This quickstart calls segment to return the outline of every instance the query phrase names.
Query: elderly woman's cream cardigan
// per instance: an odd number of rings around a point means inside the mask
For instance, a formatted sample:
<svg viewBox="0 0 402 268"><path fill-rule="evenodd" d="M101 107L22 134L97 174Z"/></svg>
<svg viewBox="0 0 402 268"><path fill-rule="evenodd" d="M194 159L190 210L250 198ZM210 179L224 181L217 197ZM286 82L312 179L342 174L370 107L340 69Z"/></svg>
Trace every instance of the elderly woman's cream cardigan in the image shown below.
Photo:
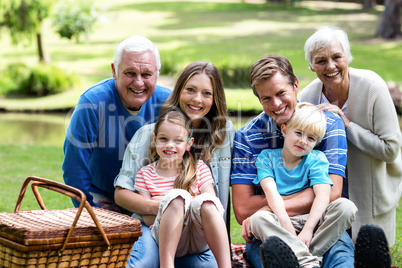
<svg viewBox="0 0 402 268"><path fill-rule="evenodd" d="M401 149L402 137L395 108L386 84L382 78L372 71L359 69L349 68L350 84L347 105L347 117L351 122L346 131L348 143L347 175L349 183L349 197L356 205L359 210L356 216L356 220L352 226L353 237L355 238L361 226L368 223L380 226L384 231L391 247L395 243L396 215L396 209L401 193L402 170ZM322 82L317 78L300 93L300 100L316 104L321 103L322 90L323 86Z"/></svg>

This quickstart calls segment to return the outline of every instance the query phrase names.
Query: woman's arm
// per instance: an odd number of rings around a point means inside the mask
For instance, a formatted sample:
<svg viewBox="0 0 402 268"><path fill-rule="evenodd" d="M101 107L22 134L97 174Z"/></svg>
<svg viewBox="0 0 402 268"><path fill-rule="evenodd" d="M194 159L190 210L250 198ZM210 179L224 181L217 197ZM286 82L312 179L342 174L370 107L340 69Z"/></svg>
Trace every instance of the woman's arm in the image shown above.
<svg viewBox="0 0 402 268"><path fill-rule="evenodd" d="M155 220L156 216L156 214L152 215L142 215L143 220L146 226L149 226L153 224ZM150 200L152 198L150 192L138 191L138 195L142 196L143 197L148 200ZM159 203L158 201L158 205L159 207Z"/></svg>
<svg viewBox="0 0 402 268"><path fill-rule="evenodd" d="M286 211L284 201L281 196L277 190L276 183L272 177L268 177L261 180L260 184L263 189L266 196L269 207L278 218L281 225L284 229L296 236L296 232Z"/></svg>
<svg viewBox="0 0 402 268"><path fill-rule="evenodd" d="M115 192L115 202L119 205L132 212L142 215L157 215L159 206L159 201L151 199L148 199L135 192L120 187L116 187Z"/></svg>
<svg viewBox="0 0 402 268"><path fill-rule="evenodd" d="M323 214L325 210L329 203L331 188L330 184L314 184L313 187L315 198L307 220L302 230L299 234L298 237L309 247L312 239L314 230Z"/></svg>
<svg viewBox="0 0 402 268"><path fill-rule="evenodd" d="M398 120L394 105L388 91L386 84L375 83L371 87L366 89L370 91L370 95L376 95L370 99L365 100L365 103L358 103L356 101L363 102L363 100L350 97L348 101L348 106L351 106L348 110L347 118L338 106L327 104L322 104L319 106L323 109L334 112L340 115L344 121L348 140L360 150L374 158L379 159L385 162L391 162L395 160L400 150L401 142L401 134ZM353 107L357 105L361 109L352 115ZM356 118L354 119L347 119L349 118Z"/></svg>
<svg viewBox="0 0 402 268"><path fill-rule="evenodd" d="M147 125L139 129L132 138L125 151L121 170L114 182L115 189L115 193L114 195L116 204L134 213L142 215L156 215L158 210L159 202L154 201L151 199L146 199L137 193L135 191L135 177L140 168L149 163L149 145L151 140L151 136L154 128L154 124Z"/></svg>

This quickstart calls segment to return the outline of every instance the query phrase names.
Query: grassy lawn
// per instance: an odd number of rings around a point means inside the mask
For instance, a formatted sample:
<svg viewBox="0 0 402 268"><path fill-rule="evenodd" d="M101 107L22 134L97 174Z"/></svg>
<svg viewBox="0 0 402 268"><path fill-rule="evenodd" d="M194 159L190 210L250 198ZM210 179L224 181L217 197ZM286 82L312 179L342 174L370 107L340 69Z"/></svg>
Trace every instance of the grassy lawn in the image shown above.
<svg viewBox="0 0 402 268"><path fill-rule="evenodd" d="M61 146L52 146L28 145L22 144L18 145L0 144L0 174L2 174L2 178L0 182L0 212L13 212L20 189L25 178L29 176L38 176L61 182L63 182L62 177L61 164L63 159L63 155ZM57 193L42 189L40 189L41 194L48 209L64 209L73 206L69 198ZM399 207L397 210L397 219L396 244L391 248L393 265L402 267L402 212ZM231 233L232 243L245 243L241 236L241 226L236 222L232 209L231 214ZM21 210L35 210L40 209L29 187L21 206Z"/></svg>
<svg viewBox="0 0 402 268"><path fill-rule="evenodd" d="M248 68L261 56L267 53L279 54L289 58L299 79L301 88L305 86L317 76L307 68L303 50L305 40L319 27L325 25L339 26L349 34L354 59L350 66L357 68L371 69L381 75L387 82L394 81L402 84L402 41L385 41L373 37L381 10L381 6L369 12L363 12L360 5L350 3L301 1L297 7L292 7L270 3L249 4L242 1L223 0L219 2L209 2L193 1L117 0L113 1L97 0L96 4L103 9L99 10L100 20L92 33L80 44L61 39L55 34L50 21L46 20L42 31L45 50L49 55L53 63L69 71L77 73L81 78L81 85L69 91L49 97L24 99L0 98L0 109L9 110L46 110L69 109L75 106L79 96L87 87L100 80L111 76L110 64L113 59L115 47L120 41L133 34L142 34L154 41L159 47L163 66L168 66L174 70L180 70L189 63L196 60L209 60L219 67L231 66ZM62 182L61 164L63 159L62 146L22 145L0 144L0 170L2 177L0 184L0 211L12 212L22 183L27 176L35 175ZM13 62L23 62L32 66L36 65L38 60L35 43L12 46L5 30L0 36L0 69ZM246 80L239 85L226 85L226 91L228 107L236 117L238 111L260 111L260 104L247 85ZM392 249L393 266L402 267L402 213L399 207L397 213L397 243ZM64 209L71 206L70 200L57 193L41 190L48 208ZM241 230L232 214L231 234L233 243L244 242L240 234ZM32 194L28 191L22 209L39 209ZM177 76L177 71L163 74L160 81L171 87L172 83ZM239 128L245 122L238 122L235 128Z"/></svg>

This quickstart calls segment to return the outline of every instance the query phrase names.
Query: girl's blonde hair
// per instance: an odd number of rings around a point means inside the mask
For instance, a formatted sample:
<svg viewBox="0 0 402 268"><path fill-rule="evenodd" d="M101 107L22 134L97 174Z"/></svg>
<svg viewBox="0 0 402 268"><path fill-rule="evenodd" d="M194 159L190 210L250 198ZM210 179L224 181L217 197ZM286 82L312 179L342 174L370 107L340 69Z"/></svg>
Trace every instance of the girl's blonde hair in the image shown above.
<svg viewBox="0 0 402 268"><path fill-rule="evenodd" d="M191 187L196 181L196 165L195 160L193 156L189 151L185 151L179 174L175 180L173 188L183 189L187 191L192 195L195 195L191 189ZM162 123L166 121L171 123L176 124L182 127L186 130L188 139L187 142L190 141L192 133L192 128L191 123L189 119L185 114L180 111L176 110L171 110L169 111L165 111L160 115L158 120L155 125L154 132L155 137L157 137L159 128ZM149 148L150 152L150 158L151 162L155 162L160 158L156 151L156 147L154 141L152 141Z"/></svg>
<svg viewBox="0 0 402 268"><path fill-rule="evenodd" d="M222 79L216 66L209 62L205 61L196 61L187 65L178 78L173 91L168 99L166 100L161 109L161 113L167 110L180 110L180 96L187 82L195 75L200 74L204 74L208 76L211 82L213 90L213 104L209 112L203 119L199 128L195 129L193 135L195 141L191 149L193 154L197 156L197 159L202 159L207 165L211 161L213 152L223 145L226 133L226 122L228 118L227 113L226 99Z"/></svg>
<svg viewBox="0 0 402 268"><path fill-rule="evenodd" d="M327 123L325 114L315 106L313 104L302 102L297 104L296 108L294 113L290 120L286 124L286 128L299 128L302 130L309 130L313 132L317 137L317 143L319 143L325 135Z"/></svg>

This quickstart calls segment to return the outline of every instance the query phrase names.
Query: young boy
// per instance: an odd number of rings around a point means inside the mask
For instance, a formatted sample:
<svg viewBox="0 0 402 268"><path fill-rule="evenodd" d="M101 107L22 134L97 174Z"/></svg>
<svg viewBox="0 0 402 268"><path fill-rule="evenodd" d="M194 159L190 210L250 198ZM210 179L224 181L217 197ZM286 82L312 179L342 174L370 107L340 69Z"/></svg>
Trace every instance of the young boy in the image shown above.
<svg viewBox="0 0 402 268"><path fill-rule="evenodd" d="M307 103L298 103L293 116L287 123L281 125L281 131L284 137L284 145L282 149L265 149L259 155L256 162L257 172L257 177L252 183L261 186L266 196L270 211L258 211L250 218L250 230L254 236L263 241L269 237L261 237L262 232L258 232L258 222L264 221L270 224L270 236L276 236L286 241L294 252L301 268L320 267L321 256L313 256L309 250L309 246L320 244L319 240L323 235L327 236L323 240L328 241L328 236L333 236L335 242L352 223L342 224L345 228L338 234L334 234L322 232L314 241L313 236L318 224L325 228L323 215L329 203L332 182L328 174L328 161L323 153L312 149L323 139L326 129L326 117L317 107ZM283 196L297 193L312 186L315 197L309 214L290 217L286 211ZM265 222L262 226L266 226Z"/></svg>

